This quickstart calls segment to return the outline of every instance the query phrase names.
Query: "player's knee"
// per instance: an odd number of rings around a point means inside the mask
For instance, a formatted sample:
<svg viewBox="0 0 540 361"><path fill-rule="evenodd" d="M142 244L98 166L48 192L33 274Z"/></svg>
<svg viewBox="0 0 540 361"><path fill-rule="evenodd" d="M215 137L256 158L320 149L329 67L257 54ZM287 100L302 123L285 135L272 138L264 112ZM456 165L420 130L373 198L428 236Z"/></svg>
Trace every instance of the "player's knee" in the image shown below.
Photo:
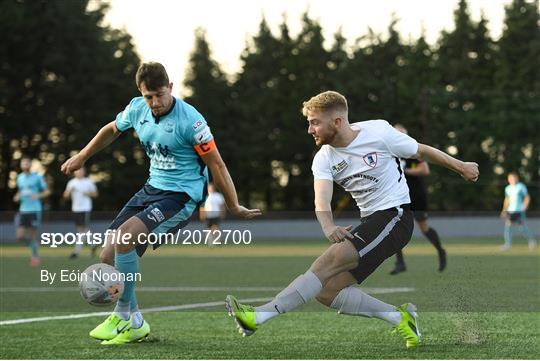
<svg viewBox="0 0 540 361"><path fill-rule="evenodd" d="M338 292L332 289L323 288L320 293L316 296L316 300L320 303L326 306L330 307Z"/></svg>
<svg viewBox="0 0 540 361"><path fill-rule="evenodd" d="M100 261L103 263L110 265L114 267L114 252L111 252L106 249L104 249L100 254Z"/></svg>
<svg viewBox="0 0 540 361"><path fill-rule="evenodd" d="M115 244L115 249L116 253L127 253L134 249L135 249L136 246L135 243L131 242L119 242Z"/></svg>
<svg viewBox="0 0 540 361"><path fill-rule="evenodd" d="M356 267L359 261L352 255L345 251L340 247L335 247L330 249L318 258L315 261L309 269L318 276L323 284L326 284L326 281L337 274Z"/></svg>

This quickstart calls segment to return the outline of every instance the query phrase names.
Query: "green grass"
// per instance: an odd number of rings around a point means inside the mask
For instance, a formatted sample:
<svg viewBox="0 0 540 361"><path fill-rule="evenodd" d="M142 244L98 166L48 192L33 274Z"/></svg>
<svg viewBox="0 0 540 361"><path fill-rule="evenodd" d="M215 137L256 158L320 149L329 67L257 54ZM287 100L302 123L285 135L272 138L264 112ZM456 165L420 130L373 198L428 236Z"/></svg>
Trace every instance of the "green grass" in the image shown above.
<svg viewBox="0 0 540 361"><path fill-rule="evenodd" d="M464 244L464 240L446 241L449 248L449 268L443 274L436 272L436 255L414 251L426 245L418 240L406 249L407 272L396 276L388 276L393 262L388 260L366 281L363 287L412 287L412 292L373 295L382 300L395 305L410 301L418 305L424 342L418 350L407 351L400 337L391 334L389 325L380 320L338 315L313 301L299 311L284 315L263 325L253 337L243 338L237 333L232 320L227 316L223 306L202 308L184 311L146 313L145 317L152 327L151 335L146 342L119 348L104 347L86 335L104 317L93 317L70 320L57 320L0 326L0 358L5 359L61 359L65 358L102 359L386 359L540 359L540 266L538 254L522 250L505 254L452 253L452 245ZM207 286L229 288L245 286L282 287L308 268L314 256L223 256L219 249L203 251L201 255L172 255L173 248L164 248L145 256L141 261L142 287ZM26 257L1 252L1 268L0 319L5 320L111 310L86 305L75 290L51 292L5 292L7 287L46 287L39 280L39 270L28 268ZM138 292L138 298L142 308L222 301L228 292L219 290L198 292ZM44 257L43 268L54 272L63 269L82 269L94 262L86 256L73 262L66 259L66 249ZM232 291L238 298L272 297L277 291ZM76 287L76 282L53 285L57 287ZM479 240L478 244L490 244L490 240ZM311 242L302 242L308 247Z"/></svg>

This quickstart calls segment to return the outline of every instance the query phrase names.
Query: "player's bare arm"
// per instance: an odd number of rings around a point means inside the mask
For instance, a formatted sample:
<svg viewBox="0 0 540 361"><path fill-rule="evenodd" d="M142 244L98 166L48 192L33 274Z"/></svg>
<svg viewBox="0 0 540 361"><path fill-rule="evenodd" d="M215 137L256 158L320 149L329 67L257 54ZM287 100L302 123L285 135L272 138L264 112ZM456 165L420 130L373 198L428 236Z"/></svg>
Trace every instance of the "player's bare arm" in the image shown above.
<svg viewBox="0 0 540 361"><path fill-rule="evenodd" d="M88 192L85 192L84 194L89 197L93 198L97 198L99 194L98 191L92 191Z"/></svg>
<svg viewBox="0 0 540 361"><path fill-rule="evenodd" d="M116 127L114 120L100 129L94 137L81 151L64 162L61 167L61 171L66 174L70 174L74 171L81 168L89 158L113 142L121 134Z"/></svg>
<svg viewBox="0 0 540 361"><path fill-rule="evenodd" d="M509 204L509 198L507 197L505 197L503 202L503 206L500 215L501 218L505 218L507 213L507 209Z"/></svg>
<svg viewBox="0 0 540 361"><path fill-rule="evenodd" d="M200 148L198 151L202 159L208 167L212 175L214 182L221 191L226 201L227 207L232 214L244 218L249 219L261 215L261 211L258 209L247 209L239 204L235 187L231 177L225 164L221 157L219 151L212 140L210 144L204 144L196 146Z"/></svg>
<svg viewBox="0 0 540 361"><path fill-rule="evenodd" d="M317 218L325 235L330 242L335 243L340 243L347 239L352 239L353 235L349 232L353 229L352 225L345 227L337 226L334 224L331 206L331 201L333 193L333 182L329 180L323 180L319 179L314 181L315 201L315 209Z"/></svg>
<svg viewBox="0 0 540 361"><path fill-rule="evenodd" d="M418 150L414 158L423 159L429 162L440 165L454 171L459 174L465 179L469 181L476 182L479 176L478 164L474 162L464 162L453 157L437 149L427 145L419 143L418 146Z"/></svg>
<svg viewBox="0 0 540 361"><path fill-rule="evenodd" d="M523 201L523 206L522 210L525 211L528 209L530 201L530 195L527 194L524 198Z"/></svg>
<svg viewBox="0 0 540 361"><path fill-rule="evenodd" d="M51 193L49 189L46 189L39 193L33 194L32 193L32 198L35 199L43 199L48 197Z"/></svg>
<svg viewBox="0 0 540 361"><path fill-rule="evenodd" d="M415 176L429 176L430 174L429 166L427 162L422 162L417 164L415 168L405 168L404 172L406 175Z"/></svg>

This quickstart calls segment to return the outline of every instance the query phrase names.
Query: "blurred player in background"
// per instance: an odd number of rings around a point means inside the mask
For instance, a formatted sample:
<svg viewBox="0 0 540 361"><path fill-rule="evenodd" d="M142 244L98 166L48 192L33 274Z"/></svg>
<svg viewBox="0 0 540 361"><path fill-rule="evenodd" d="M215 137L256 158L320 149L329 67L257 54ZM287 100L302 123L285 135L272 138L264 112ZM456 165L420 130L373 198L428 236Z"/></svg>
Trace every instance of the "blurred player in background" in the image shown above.
<svg viewBox="0 0 540 361"><path fill-rule="evenodd" d="M527 225L525 212L527 211L531 199L525 184L519 181L519 175L515 172L510 172L507 176L507 180L509 184L505 187L505 196L501 213L501 218L505 219L504 236L504 241L503 250L510 250L512 243L512 225L518 225L520 232L527 238L529 247L532 250L537 247L537 242Z"/></svg>
<svg viewBox="0 0 540 361"><path fill-rule="evenodd" d="M428 222L427 203L427 193L424 181L424 177L428 176L430 172L428 163L420 159L401 159L401 165L406 178L410 194L411 203L410 207L413 212L414 218L420 229L423 234L437 250L439 262L439 271L442 272L446 267L447 262L446 257L446 253L441 244L440 239L436 230L429 226ZM395 267L389 274L394 275L407 270L401 249L396 252L396 262ZM405 134L408 134L407 130L402 124L395 124L395 129Z"/></svg>
<svg viewBox="0 0 540 361"><path fill-rule="evenodd" d="M200 210L200 218L202 222L206 221L208 228L210 232L208 239L208 245L214 245L214 240L217 236L216 232L219 232L219 224L221 220L225 217L226 213L225 200L222 194L217 191L213 183L209 183L208 188L208 196L204 204Z"/></svg>
<svg viewBox="0 0 540 361"><path fill-rule="evenodd" d="M18 191L14 196L13 200L20 203L19 208L19 224L17 230L17 240L27 244L31 250L30 266L35 267L40 266L39 246L37 238L37 229L41 223L42 204L41 200L51 194L43 177L43 176L31 171L32 161L28 156L21 159L20 166L22 171L17 177L17 185Z"/></svg>
<svg viewBox="0 0 540 361"><path fill-rule="evenodd" d="M125 205L109 228L120 230L123 235L130 235L130 242L120 242L112 236L108 238L100 257L103 262L115 266L117 270L126 275L124 290L113 313L106 320L91 331L90 336L102 340L104 345L123 344L143 339L150 333L150 327L140 312L135 294L135 282L131 281L139 272L139 257L142 257L148 245L145 241L148 234L174 234L186 225L194 211L207 197L208 168L216 184L223 193L229 212L242 218L251 218L262 213L257 209L247 209L239 204L234 184L216 146L212 133L203 116L192 106L172 95L172 84L163 65L152 62L141 64L136 73L136 84L142 96L133 98L123 111L118 114L115 120L105 125L81 151L63 164L61 170L68 174L82 167L90 157L111 143L129 129L134 129L150 160L150 177L144 186ZM160 244L153 244L154 250Z"/></svg>
<svg viewBox="0 0 540 361"><path fill-rule="evenodd" d="M337 92L329 91L313 97L303 104L303 114L307 117L309 134L313 136L317 146L322 146L313 159L312 171L314 176L315 208L318 220L327 239L332 243L322 255L316 259L308 271L298 277L268 303L258 307L240 304L233 296L226 296L226 306L243 335L251 335L262 324L272 318L295 309L314 298L323 304L344 314L378 318L389 322L397 333L405 339L407 348L417 347L420 339L415 306L409 303L397 307L383 302L365 293L353 285L362 283L388 258L406 245L411 238L414 222L409 206L410 200L408 187L400 163L400 158L421 158L455 171L467 180L476 181L479 175L477 164L458 160L432 147L418 143L412 138L395 130L386 120L372 120L350 124L348 120L348 110L346 98ZM333 190L333 182L339 184L355 199L360 210L360 225L353 229L352 225L345 227L335 225L331 205Z"/></svg>
<svg viewBox="0 0 540 361"><path fill-rule="evenodd" d="M97 188L94 182L90 178L86 177L86 171L85 167L82 167L74 172L74 178L69 181L63 194L64 198L68 199L71 198L73 215L76 227L77 233L87 233L89 230L90 220L92 208L92 198L96 198L98 194ZM77 258L81 251L84 243L76 242L74 250L70 256L70 260ZM91 245L91 253L93 257L99 245ZM86 239L83 236L81 240Z"/></svg>

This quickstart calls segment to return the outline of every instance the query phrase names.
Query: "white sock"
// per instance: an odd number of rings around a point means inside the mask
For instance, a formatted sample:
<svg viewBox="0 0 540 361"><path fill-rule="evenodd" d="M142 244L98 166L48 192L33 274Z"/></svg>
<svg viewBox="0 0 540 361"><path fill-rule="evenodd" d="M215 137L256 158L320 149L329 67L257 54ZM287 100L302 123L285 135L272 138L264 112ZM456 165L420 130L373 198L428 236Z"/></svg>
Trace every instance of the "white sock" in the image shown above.
<svg viewBox="0 0 540 361"><path fill-rule="evenodd" d="M141 312L140 311L136 311L131 313L131 326L134 328L140 328L142 325L144 320Z"/></svg>
<svg viewBox="0 0 540 361"><path fill-rule="evenodd" d="M76 241L73 253L79 255L83 247L84 243L83 239L86 240L86 236L82 236L80 240L81 242Z"/></svg>
<svg viewBox="0 0 540 361"><path fill-rule="evenodd" d="M298 277L279 293L275 297L272 301L264 305L255 308L256 316L256 324L261 324L274 317L282 313L288 312L306 303L317 295L322 288L322 284L316 275L312 271L307 271L306 273Z"/></svg>
<svg viewBox="0 0 540 361"><path fill-rule="evenodd" d="M128 302L127 305L120 305L120 302L117 302L114 311L114 313L123 320L128 320L130 317L130 305Z"/></svg>
<svg viewBox="0 0 540 361"><path fill-rule="evenodd" d="M330 307L338 310L338 313L342 314L355 315L378 318L389 322L394 325L398 325L401 320L401 314L394 306L385 303L365 293L358 288L350 286L341 290L332 303Z"/></svg>

